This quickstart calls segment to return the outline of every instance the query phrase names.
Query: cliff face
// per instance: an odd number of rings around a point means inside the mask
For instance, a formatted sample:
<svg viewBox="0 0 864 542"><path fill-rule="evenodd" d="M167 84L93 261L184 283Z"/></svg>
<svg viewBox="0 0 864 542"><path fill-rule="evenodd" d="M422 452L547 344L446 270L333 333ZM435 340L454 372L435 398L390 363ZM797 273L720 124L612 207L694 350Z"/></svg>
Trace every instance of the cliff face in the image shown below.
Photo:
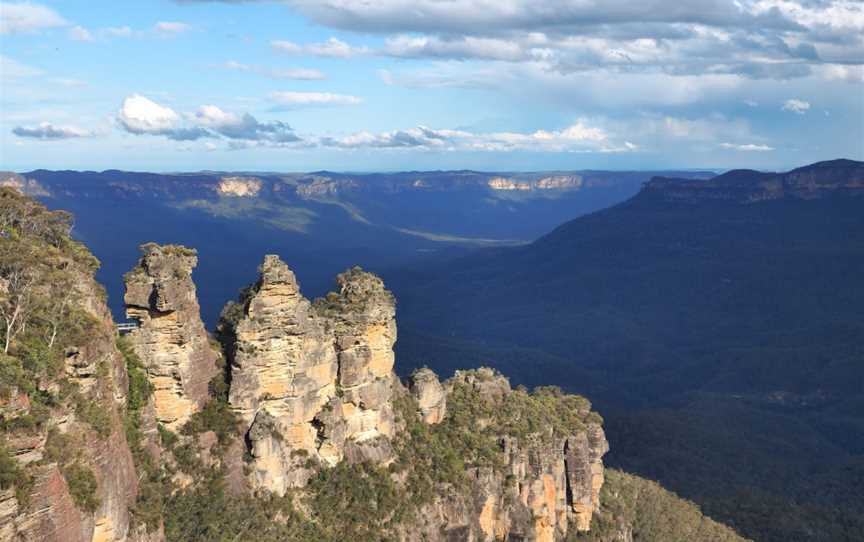
<svg viewBox="0 0 864 542"><path fill-rule="evenodd" d="M491 369L479 369L474 371L460 371L443 385L456 407L451 415L458 418L464 429L491 438L495 460L488 465L472 467L467 472L468 490L454 493L438 488L438 497L422 511L422 540L526 540L549 542L566 539L569 532L589 531L593 514L600 504L599 496L603 481L602 456L609 450L602 428L591 414L587 402L580 404L561 425L545 423L544 416L557 416L540 405L561 400L562 396L530 395L522 391L512 390L506 378ZM531 415L538 416L534 421L522 418ZM422 381L430 380L429 374L422 374Z"/></svg>
<svg viewBox="0 0 864 542"><path fill-rule="evenodd" d="M92 278L98 263L84 247L68 238L69 216L50 211L8 189L0 189L0 220L4 234L0 241L0 309L5 315L18 314L17 323L4 319L6 354L0 354L0 472L0 541L78 542L138 540L130 526L130 511L138 490L138 479L122 421L129 387L124 359L115 346L115 328L105 302L104 290Z"/></svg>
<svg viewBox="0 0 864 542"><path fill-rule="evenodd" d="M218 371L216 363L217 353L210 347L206 330L200 318L200 311L191 272L198 263L195 251L174 245L162 246L151 243L141 246L142 256L137 265L125 278L126 286L125 300L127 317L138 322L138 328L129 333L129 339L138 355L144 362L148 377L153 387L153 404L157 421L172 429L180 427L209 400L208 384Z"/></svg>
<svg viewBox="0 0 864 542"><path fill-rule="evenodd" d="M768 173L750 170L733 170L706 181L661 177L655 177L645 184L643 194L657 196L670 201L697 201L714 200L750 203L788 198L805 199L815 199L837 194L847 196L864 196L864 163L851 160L835 160L813 164L784 173Z"/></svg>

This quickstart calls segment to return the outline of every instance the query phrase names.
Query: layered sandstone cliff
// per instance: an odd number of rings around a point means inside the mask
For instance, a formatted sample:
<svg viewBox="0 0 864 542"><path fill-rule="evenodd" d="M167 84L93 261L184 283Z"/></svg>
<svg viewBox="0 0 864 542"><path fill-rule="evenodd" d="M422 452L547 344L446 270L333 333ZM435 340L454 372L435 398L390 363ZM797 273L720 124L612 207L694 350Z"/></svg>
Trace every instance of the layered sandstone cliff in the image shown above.
<svg viewBox="0 0 864 542"><path fill-rule="evenodd" d="M218 371L216 361L218 354L210 346L207 333L201 320L195 285L190 275L197 264L197 256L194 250L174 245L162 246L150 243L141 246L142 255L136 267L125 276L126 289L125 300L127 317L138 322L138 327L128 337L138 355L144 362L153 390L153 404L157 421L172 429L182 426L194 412L199 411L209 398L208 384Z"/></svg>
<svg viewBox="0 0 864 542"><path fill-rule="evenodd" d="M388 440L394 429L391 395L394 356L392 348L396 338L394 300L378 278L354 268L337 278L340 291L313 305L302 295L293 272L277 256L267 256L260 269L260 278L246 293L240 303L227 309L223 323L231 338L229 358L231 362L230 404L240 417L252 459L251 485L281 494L291 487L303 486L318 464L334 465L343 459L385 461L392 455Z"/></svg>
<svg viewBox="0 0 864 542"><path fill-rule="evenodd" d="M417 527L423 535L405 534L405 540L469 540L486 541L523 540L550 542L564 540L569 532L589 531L593 513L598 509L603 478L602 457L609 449L602 428L586 401L554 423L544 418L557 415L542 406L569 399L554 392L539 391L533 394L511 388L506 378L493 370L484 368L471 371L458 371L453 378L444 383L444 388L455 404L455 419L448 422L478 435L482 444L484 436L494 443L490 465L470 467L467 472L468 488L459 492L448 491L445 486L438 486L436 499L423 510L424 521ZM427 373L420 378L428 383L434 376ZM524 419L531 414L538 417L533 420Z"/></svg>
<svg viewBox="0 0 864 542"><path fill-rule="evenodd" d="M47 211L44 207L5 189L0 189L0 222L17 233L0 238L0 260L3 272L0 296L4 309L17 309L26 324L1 358L0 392L0 541L80 542L137 541L129 513L138 492L138 478L122 420L129 387L124 359L115 346L115 327L106 304L104 291L92 276L99 262L82 246L68 238L67 215ZM15 282L14 273L27 277L24 285Z"/></svg>

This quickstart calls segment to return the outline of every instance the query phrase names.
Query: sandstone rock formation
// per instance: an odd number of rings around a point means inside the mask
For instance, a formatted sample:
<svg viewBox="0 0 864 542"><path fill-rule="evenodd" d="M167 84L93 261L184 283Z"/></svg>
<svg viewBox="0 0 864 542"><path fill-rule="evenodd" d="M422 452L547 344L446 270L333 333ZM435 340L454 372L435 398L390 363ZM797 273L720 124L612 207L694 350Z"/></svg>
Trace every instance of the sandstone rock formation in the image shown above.
<svg viewBox="0 0 864 542"><path fill-rule="evenodd" d="M564 540L570 530L589 531L592 516L599 506L600 489L603 483L602 456L609 450L603 431L586 409L578 415L584 417L584 427L569 434L562 434L559 427L545 426L539 431L528 431L520 434L501 427L502 434L498 438L498 450L503 454L503 463L496 467L475 467L470 469L471 490L467 494L439 491L439 498L424 510L425 520L418 528L425 540L436 541L459 540L496 541L505 540L526 540L548 542ZM482 368L474 371L460 371L443 385L449 393L457 393L463 401L483 406L476 411L489 412L490 419L476 419L477 431L485 431L497 411L519 408L517 404L527 396L511 389L508 380L494 370ZM428 374L421 373L421 378L426 381Z"/></svg>
<svg viewBox="0 0 864 542"><path fill-rule="evenodd" d="M333 336L338 359L338 388L341 398L336 408L344 424L345 440L351 443L359 455L353 458L385 462L389 456L387 439L394 434L394 415L392 405L393 370L395 359L393 349L397 336L395 316L395 299L378 277L355 267L337 276L338 292L316 301L315 309L327 321Z"/></svg>
<svg viewBox="0 0 864 542"><path fill-rule="evenodd" d="M302 294L293 272L276 256L265 256L259 281L249 289L239 305L228 306L223 324L230 332L231 386L228 400L241 419L253 459L251 485L283 494L288 487L303 486L317 463L333 465L344 459L385 461L392 455L387 437L393 435L394 417L390 400L394 357L392 349L396 337L394 300L379 278L354 268L336 278L341 290L312 305Z"/></svg>
<svg viewBox="0 0 864 542"><path fill-rule="evenodd" d="M446 393L437 376L433 371L427 368L421 368L412 373L409 384L410 391L417 402L423 421L428 424L435 424L439 423L443 420L446 413Z"/></svg>
<svg viewBox="0 0 864 542"><path fill-rule="evenodd" d="M221 178L215 190L221 195L225 196L244 197L254 197L258 195L262 188L263 184L261 180L253 177L230 176Z"/></svg>
<svg viewBox="0 0 864 542"><path fill-rule="evenodd" d="M138 356L144 361L150 381L154 388L153 401L157 421L174 430L183 425L193 413L199 410L209 398L208 383L218 371L216 360L218 355L210 346L207 334L200 317L200 310L191 273L197 263L196 251L173 245L161 246L152 243L141 246L142 256L135 268L125 276L126 288L125 300L127 317L138 322L140 326L128 335Z"/></svg>

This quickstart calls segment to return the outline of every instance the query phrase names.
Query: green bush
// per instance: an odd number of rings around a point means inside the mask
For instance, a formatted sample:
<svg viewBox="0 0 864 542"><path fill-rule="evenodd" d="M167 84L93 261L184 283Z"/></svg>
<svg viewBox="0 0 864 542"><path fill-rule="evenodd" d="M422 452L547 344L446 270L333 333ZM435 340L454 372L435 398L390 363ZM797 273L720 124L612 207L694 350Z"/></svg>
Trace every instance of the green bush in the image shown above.
<svg viewBox="0 0 864 542"><path fill-rule="evenodd" d="M76 400L76 415L94 429L100 437L106 438L112 433L112 420L108 409L98 401L86 399L79 397Z"/></svg>
<svg viewBox="0 0 864 542"><path fill-rule="evenodd" d="M98 487L95 475L89 467L85 466L78 462L76 462L62 469L63 474L68 486L70 494L76 506L83 511L92 513L100 506L100 500L96 494Z"/></svg>

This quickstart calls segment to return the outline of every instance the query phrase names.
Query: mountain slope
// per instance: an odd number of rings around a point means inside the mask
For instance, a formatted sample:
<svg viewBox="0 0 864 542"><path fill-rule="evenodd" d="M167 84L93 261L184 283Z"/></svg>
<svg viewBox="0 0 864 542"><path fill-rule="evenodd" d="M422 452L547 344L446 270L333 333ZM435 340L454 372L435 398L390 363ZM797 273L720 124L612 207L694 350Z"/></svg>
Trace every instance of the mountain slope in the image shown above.
<svg viewBox="0 0 864 542"><path fill-rule="evenodd" d="M864 369L862 345L864 302L864 163L845 160L815 164L780 175L736 170L707 181L654 178L634 199L565 224L528 246L493 250L387 278L401 299L402 350L411 362L447 367L456 360L496 359L495 353L518 348L519 354L498 365L517 381L532 384L548 380L588 396L601 405L609 423L613 463L657 479L760 540L853 540L863 532L860 486L840 480L861 477L861 455L864 451ZM760 515L783 518L794 505L807 520L771 522ZM458 303L460 311L444 310Z"/></svg>

